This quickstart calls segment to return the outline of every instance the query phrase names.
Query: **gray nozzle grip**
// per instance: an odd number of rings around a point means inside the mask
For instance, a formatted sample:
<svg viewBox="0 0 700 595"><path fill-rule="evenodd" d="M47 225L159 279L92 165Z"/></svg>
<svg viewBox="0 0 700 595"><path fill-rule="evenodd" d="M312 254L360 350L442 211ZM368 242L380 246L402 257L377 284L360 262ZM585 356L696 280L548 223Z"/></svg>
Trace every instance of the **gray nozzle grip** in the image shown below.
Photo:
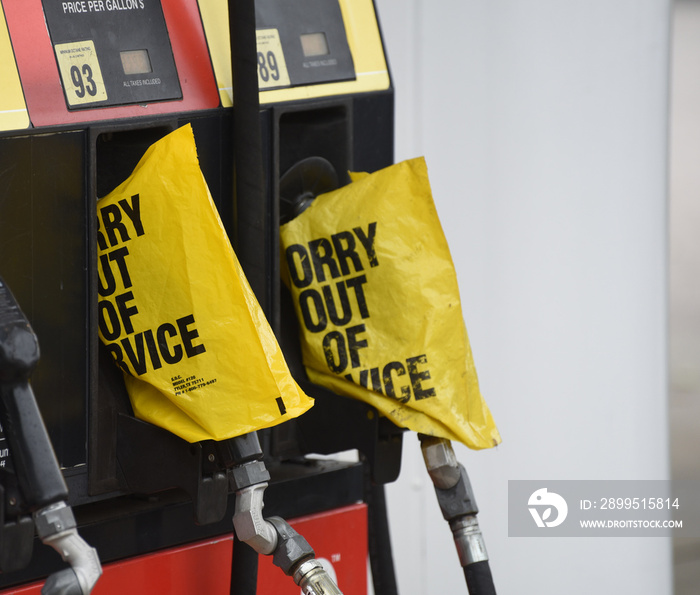
<svg viewBox="0 0 700 595"><path fill-rule="evenodd" d="M67 568L50 575L47 579L41 591L41 595L84 595L77 576L72 568Z"/></svg>

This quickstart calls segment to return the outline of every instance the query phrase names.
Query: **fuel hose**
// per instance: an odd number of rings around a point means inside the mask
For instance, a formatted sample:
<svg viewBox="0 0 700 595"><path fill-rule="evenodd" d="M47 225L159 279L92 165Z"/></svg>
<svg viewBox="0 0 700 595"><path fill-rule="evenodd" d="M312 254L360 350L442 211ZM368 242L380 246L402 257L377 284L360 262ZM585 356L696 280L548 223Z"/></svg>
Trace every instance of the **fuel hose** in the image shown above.
<svg viewBox="0 0 700 595"><path fill-rule="evenodd" d="M229 0L229 27L230 31L234 105L233 112L233 132L234 210L236 218L233 245L247 278L263 309L268 299L268 267L272 246L268 245L273 240L266 231L268 222L272 220L273 215L267 202L263 162L263 148L260 112L257 66L257 50L254 0Z"/></svg>
<svg viewBox="0 0 700 595"><path fill-rule="evenodd" d="M438 502L444 519L448 522L453 535L460 563L463 568L469 595L496 595L487 552L477 518L478 509L470 482L464 466L458 463L450 441L446 439L419 434L422 452L426 467L434 486Z"/></svg>
<svg viewBox="0 0 700 595"><path fill-rule="evenodd" d="M369 466L366 462L364 479L365 485L364 492L368 510L368 550L374 593L384 595L398 595L398 591L393 558L386 504L386 497L384 485L373 482Z"/></svg>
<svg viewBox="0 0 700 595"><path fill-rule="evenodd" d="M463 567L467 587L470 595L496 595L495 587L493 581L490 568L489 561L485 560L469 564Z"/></svg>
<svg viewBox="0 0 700 595"><path fill-rule="evenodd" d="M233 114L233 160L234 182L233 194L234 210L237 219L233 241L239 259L252 288L262 303L260 291L264 291L264 272L256 263L260 254L266 254L265 235L262 231L265 219L265 191L262 160L262 145L259 109L255 15L255 0L228 0L230 41L234 105ZM232 557L231 595L255 595L257 586L258 562L258 553L246 544L235 538Z"/></svg>

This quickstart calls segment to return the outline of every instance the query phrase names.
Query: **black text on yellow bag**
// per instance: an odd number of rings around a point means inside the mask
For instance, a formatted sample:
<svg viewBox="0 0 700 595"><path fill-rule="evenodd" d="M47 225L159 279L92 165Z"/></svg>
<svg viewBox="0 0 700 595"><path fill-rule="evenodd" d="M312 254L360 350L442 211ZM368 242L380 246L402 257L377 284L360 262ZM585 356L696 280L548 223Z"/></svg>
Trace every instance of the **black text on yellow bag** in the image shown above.
<svg viewBox="0 0 700 595"><path fill-rule="evenodd" d="M340 394L367 401L398 425L426 434L459 441L472 448L488 448L500 443L500 436L480 391L462 314L456 275L446 241L435 210L424 160L420 158L400 163L373 174L352 174L352 183L340 189L317 197L308 209L281 228L285 283L290 287L301 327L304 365L311 380Z"/></svg>
<svg viewBox="0 0 700 595"><path fill-rule="evenodd" d="M152 145L126 181L98 202L99 333L101 339L125 374L125 381L135 414L190 441L210 439L222 440L274 425L303 413L314 403L293 381L277 342L235 256L199 168L192 129L188 124Z"/></svg>

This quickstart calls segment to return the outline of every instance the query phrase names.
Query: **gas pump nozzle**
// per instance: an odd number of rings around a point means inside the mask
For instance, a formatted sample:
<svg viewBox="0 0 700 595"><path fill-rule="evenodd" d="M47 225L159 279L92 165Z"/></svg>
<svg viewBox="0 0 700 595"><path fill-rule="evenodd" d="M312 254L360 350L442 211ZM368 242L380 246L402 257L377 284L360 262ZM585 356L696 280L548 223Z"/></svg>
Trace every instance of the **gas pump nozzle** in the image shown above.
<svg viewBox="0 0 700 595"><path fill-rule="evenodd" d="M471 485L465 467L457 462L450 440L419 434L423 456L429 474L434 485L437 497L443 516L448 522L453 534L461 566L463 567L469 595L496 595L485 545L476 517L478 510Z"/></svg>
<svg viewBox="0 0 700 595"><path fill-rule="evenodd" d="M72 509L63 501L46 506L33 514L38 535L44 544L53 547L61 556L64 561L70 564L70 568L65 569L49 576L42 590L42 595L86 595L90 593L102 571L96 550L88 545L78 534Z"/></svg>
<svg viewBox="0 0 700 595"><path fill-rule="evenodd" d="M270 476L262 459L263 455L256 432L235 438L228 442L232 448L228 454L233 463L230 475L231 488L236 492L235 509L233 523L238 539L252 547L259 554L272 555L274 564L280 568L300 586L304 595L343 595L320 563L316 560L314 551L305 539L280 517L263 518L262 510L264 506L263 495L268 483Z"/></svg>
<svg viewBox="0 0 700 595"><path fill-rule="evenodd" d="M101 566L96 552L78 535L72 509L67 505L68 492L29 382L30 377L39 359L39 348L37 338L6 284L0 278L0 420L7 439L22 502L17 507L17 517L31 513L39 536L44 543L53 547L70 566L48 578L42 591L43 595L88 595L101 574ZM12 543L11 547L20 549L19 544ZM6 518L0 518L0 523L5 524Z"/></svg>

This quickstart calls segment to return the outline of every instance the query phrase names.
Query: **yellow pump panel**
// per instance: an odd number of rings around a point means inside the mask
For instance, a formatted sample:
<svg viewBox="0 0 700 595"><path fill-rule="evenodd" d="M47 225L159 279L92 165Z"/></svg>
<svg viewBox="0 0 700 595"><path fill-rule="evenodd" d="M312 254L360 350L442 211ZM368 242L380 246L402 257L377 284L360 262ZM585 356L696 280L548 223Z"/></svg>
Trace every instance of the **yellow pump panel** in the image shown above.
<svg viewBox="0 0 700 595"><path fill-rule="evenodd" d="M19 76L14 56L4 13L0 4L0 87L1 91L0 96L0 131L23 129L28 128L30 123Z"/></svg>
<svg viewBox="0 0 700 595"><path fill-rule="evenodd" d="M354 63L356 76L355 80L291 87L260 92L260 104L266 104L289 101L384 90L390 88L390 78L383 50L376 16L372 0L339 0L348 42ZM223 107L232 106L232 88L230 42L228 27L228 8L225 2L213 0L198 0L221 100Z"/></svg>

